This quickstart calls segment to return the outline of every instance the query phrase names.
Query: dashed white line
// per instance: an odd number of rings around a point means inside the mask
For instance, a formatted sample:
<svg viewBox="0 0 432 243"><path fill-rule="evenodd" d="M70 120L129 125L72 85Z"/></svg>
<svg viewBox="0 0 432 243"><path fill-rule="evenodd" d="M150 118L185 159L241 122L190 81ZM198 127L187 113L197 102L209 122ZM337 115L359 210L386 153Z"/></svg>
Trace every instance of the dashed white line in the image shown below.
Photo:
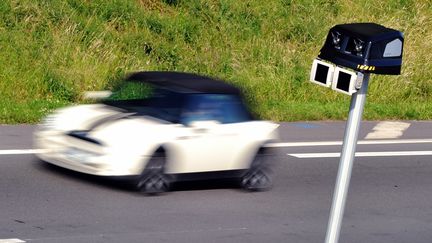
<svg viewBox="0 0 432 243"><path fill-rule="evenodd" d="M373 128L373 132L371 132L364 138L367 139L387 139L398 138L402 136L404 131L409 128L411 124L409 123L393 121L384 121L386 122L381 122L379 123Z"/></svg>
<svg viewBox="0 0 432 243"><path fill-rule="evenodd" d="M276 143L272 143L267 145L267 147L298 147L319 146L335 146L342 145L343 141L318 141L316 142L298 142ZM432 139L400 139L398 140L361 140L356 144L367 145L389 144L413 144L428 143L432 143Z"/></svg>
<svg viewBox="0 0 432 243"><path fill-rule="evenodd" d="M432 151L388 151L386 152L357 152L355 153L355 157L383 157L402 156L419 156L432 155ZM287 155L299 158L335 158L340 157L340 153L290 153L292 154L287 154Z"/></svg>

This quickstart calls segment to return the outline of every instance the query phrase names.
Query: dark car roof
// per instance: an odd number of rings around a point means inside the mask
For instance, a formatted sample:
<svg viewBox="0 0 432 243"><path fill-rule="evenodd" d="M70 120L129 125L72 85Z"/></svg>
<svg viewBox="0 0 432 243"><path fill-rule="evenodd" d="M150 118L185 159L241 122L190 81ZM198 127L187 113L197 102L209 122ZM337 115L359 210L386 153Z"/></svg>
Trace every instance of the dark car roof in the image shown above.
<svg viewBox="0 0 432 243"><path fill-rule="evenodd" d="M176 72L166 71L144 71L142 72L136 72L129 75L126 79L126 81L144 82L168 89L180 92L195 93L206 93L229 94L240 94L240 90L234 86L223 81L209 77L191 73Z"/></svg>

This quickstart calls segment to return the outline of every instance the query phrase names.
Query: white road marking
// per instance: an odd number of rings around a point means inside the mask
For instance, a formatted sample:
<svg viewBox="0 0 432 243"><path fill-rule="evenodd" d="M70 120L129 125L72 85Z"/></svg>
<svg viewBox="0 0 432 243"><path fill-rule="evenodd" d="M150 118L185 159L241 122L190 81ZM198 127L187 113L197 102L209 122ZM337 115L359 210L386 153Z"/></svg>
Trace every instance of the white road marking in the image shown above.
<svg viewBox="0 0 432 243"><path fill-rule="evenodd" d="M318 142L298 142L276 143L271 143L265 146L268 147L298 147L319 146L334 146L341 145L344 143L341 141L322 141ZM403 140L361 140L356 144L367 145L389 144L413 144L428 143L432 143L432 139L405 139Z"/></svg>
<svg viewBox="0 0 432 243"><path fill-rule="evenodd" d="M16 238L12 238L10 239L0 239L0 243L24 243L27 242Z"/></svg>
<svg viewBox="0 0 432 243"><path fill-rule="evenodd" d="M357 152L355 153L355 157L383 157L402 156L417 156L432 155L432 151L388 151L386 152ZM287 154L287 155L299 158L335 158L340 157L340 153L294 153L292 154Z"/></svg>
<svg viewBox="0 0 432 243"><path fill-rule="evenodd" d="M402 136L404 131L409 128L410 124L411 123L400 122L388 121L384 121L386 122L381 122L379 123L373 128L373 132L371 132L364 138L367 139L387 139L398 138Z"/></svg>
<svg viewBox="0 0 432 243"><path fill-rule="evenodd" d="M42 153L46 151L47 150L39 149L12 149L8 150L0 150L0 155L11 155L28 154L33 154ZM1 243L1 240L0 242Z"/></svg>
<svg viewBox="0 0 432 243"><path fill-rule="evenodd" d="M84 240L85 238L89 239L85 242L93 242L99 238L111 237L115 237L126 238L124 236L131 237L131 236L143 238L145 239L149 235L155 235L178 234L205 233L209 232L230 231L243 231L249 229L245 227L229 228L217 227L218 228L202 229L181 230L173 231L156 231L142 232L120 233L94 234L84 235L58 236L60 237L48 237L29 239L25 239L31 242L32 241L44 242L48 240L58 242L62 242L66 240L68 242L75 242L71 240L77 241L78 238ZM10 243L15 243L14 241ZM21 241L24 242L26 241ZM84 241L79 241L82 242ZM5 242L8 243L10 242Z"/></svg>
<svg viewBox="0 0 432 243"><path fill-rule="evenodd" d="M275 148L284 147L302 147L325 146L337 146L342 145L342 141L318 141L314 142L297 142L275 143L271 143L266 145L266 147L271 147ZM356 144L363 145L369 145L390 144L417 144L432 143L432 139L405 139L403 140L361 140ZM9 149L7 150L0 150L0 155L12 155L31 154L45 153L47 150L42 149Z"/></svg>

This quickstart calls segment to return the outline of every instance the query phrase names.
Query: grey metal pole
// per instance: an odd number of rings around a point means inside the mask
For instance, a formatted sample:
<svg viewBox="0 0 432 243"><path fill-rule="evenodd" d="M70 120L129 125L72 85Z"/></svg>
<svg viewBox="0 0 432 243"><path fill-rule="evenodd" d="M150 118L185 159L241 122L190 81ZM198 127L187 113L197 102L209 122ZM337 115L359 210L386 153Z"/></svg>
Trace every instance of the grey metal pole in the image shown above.
<svg viewBox="0 0 432 243"><path fill-rule="evenodd" d="M333 196L333 200L328 225L325 243L338 243L340 232L349 185L351 176L352 168L356 147L358 134L365 102L370 74L366 73L363 78L363 82L360 90L352 95L348 120L346 125L343 146L341 154L337 179Z"/></svg>

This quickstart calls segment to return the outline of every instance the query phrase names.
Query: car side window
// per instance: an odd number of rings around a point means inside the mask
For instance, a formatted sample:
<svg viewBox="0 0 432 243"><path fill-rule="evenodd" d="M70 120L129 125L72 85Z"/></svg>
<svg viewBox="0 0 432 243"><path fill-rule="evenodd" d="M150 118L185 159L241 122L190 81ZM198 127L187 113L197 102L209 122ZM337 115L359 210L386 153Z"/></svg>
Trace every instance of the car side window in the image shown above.
<svg viewBox="0 0 432 243"><path fill-rule="evenodd" d="M140 82L125 82L120 85L114 89L112 95L107 98L106 100L110 101L127 100L140 100L148 98L152 95L154 88L150 85L146 83Z"/></svg>
<svg viewBox="0 0 432 243"><path fill-rule="evenodd" d="M249 114L238 96L233 95L221 94L191 94L188 98L181 116L181 122L186 125L190 124L191 122L198 121L208 121L213 120L224 124L229 123L243 122L251 119Z"/></svg>

